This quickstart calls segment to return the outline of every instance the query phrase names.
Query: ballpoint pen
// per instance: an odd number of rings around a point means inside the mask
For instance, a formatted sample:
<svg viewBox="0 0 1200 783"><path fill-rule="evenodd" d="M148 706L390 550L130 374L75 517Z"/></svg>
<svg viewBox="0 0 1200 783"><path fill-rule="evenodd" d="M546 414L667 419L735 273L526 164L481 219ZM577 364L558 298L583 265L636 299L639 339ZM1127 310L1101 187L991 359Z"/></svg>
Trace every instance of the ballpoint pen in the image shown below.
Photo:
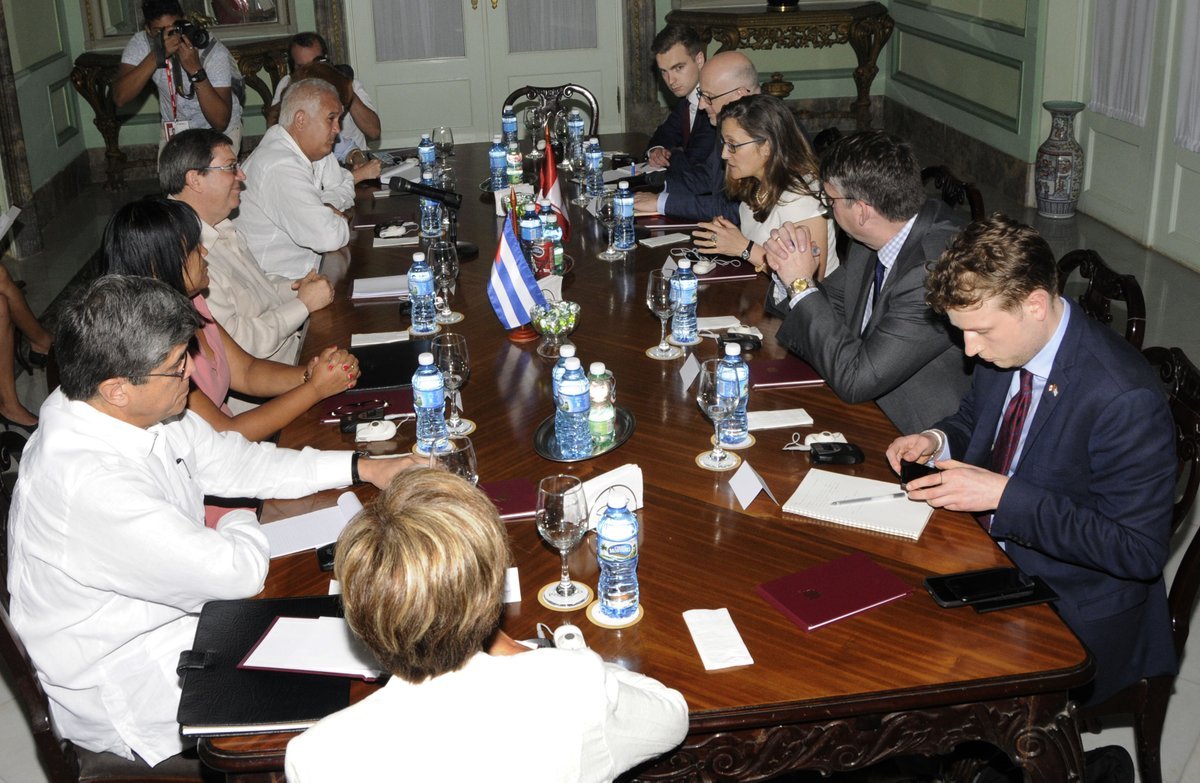
<svg viewBox="0 0 1200 783"><path fill-rule="evenodd" d="M415 418L415 413L395 413L388 414L378 417L379 420L405 420ZM341 423L342 417L321 418L321 423L326 424L336 424ZM372 419L368 419L359 423L364 423Z"/></svg>
<svg viewBox="0 0 1200 783"><path fill-rule="evenodd" d="M832 501L829 505L844 505L859 504L903 498L907 496L906 492L901 491L884 495L859 497Z"/></svg>

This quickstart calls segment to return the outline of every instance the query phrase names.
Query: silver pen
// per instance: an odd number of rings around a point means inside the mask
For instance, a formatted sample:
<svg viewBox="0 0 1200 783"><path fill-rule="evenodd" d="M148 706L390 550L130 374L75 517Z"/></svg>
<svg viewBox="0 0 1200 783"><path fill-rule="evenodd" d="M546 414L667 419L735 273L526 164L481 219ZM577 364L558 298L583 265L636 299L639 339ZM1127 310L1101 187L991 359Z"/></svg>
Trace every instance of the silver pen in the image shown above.
<svg viewBox="0 0 1200 783"><path fill-rule="evenodd" d="M830 505L836 506L841 505L859 504L903 498L907 497L907 493L902 491L884 495L872 496L844 499L830 502Z"/></svg>

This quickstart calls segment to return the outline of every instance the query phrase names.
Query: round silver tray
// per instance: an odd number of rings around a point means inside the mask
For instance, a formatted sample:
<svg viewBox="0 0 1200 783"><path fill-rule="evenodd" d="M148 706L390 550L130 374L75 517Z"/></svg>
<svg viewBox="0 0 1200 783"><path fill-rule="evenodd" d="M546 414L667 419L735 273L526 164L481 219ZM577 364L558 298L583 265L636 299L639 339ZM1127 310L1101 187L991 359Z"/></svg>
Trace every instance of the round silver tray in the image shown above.
<svg viewBox="0 0 1200 783"><path fill-rule="evenodd" d="M554 431L554 415L550 416L540 423L534 434L534 449L539 456L552 461L568 463L587 460L609 452L621 446L633 433L635 426L635 419L632 413L619 406L615 406L614 437L610 444L599 451L595 451L587 457L567 458L560 454Z"/></svg>
<svg viewBox="0 0 1200 783"><path fill-rule="evenodd" d="M533 173L527 172L523 174L522 180L523 184L538 186L538 176ZM481 193L486 194L491 194L495 192L491 188L491 183L490 178L480 182L478 187ZM498 192L507 194L507 190Z"/></svg>

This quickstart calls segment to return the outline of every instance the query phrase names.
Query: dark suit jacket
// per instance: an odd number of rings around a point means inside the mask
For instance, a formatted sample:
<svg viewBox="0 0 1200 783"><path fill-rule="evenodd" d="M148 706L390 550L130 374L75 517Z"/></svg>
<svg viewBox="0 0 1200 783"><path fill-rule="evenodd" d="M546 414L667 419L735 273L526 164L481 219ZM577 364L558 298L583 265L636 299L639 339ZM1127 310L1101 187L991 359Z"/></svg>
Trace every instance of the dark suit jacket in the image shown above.
<svg viewBox="0 0 1200 783"><path fill-rule="evenodd" d="M706 158L699 164L668 168L666 179L667 197L665 211L668 215L687 219L708 221L722 214L736 224L740 223L739 202L727 199L725 195L725 174L724 163L721 157L722 145L714 142Z"/></svg>
<svg viewBox="0 0 1200 783"><path fill-rule="evenodd" d="M1177 670L1162 571L1168 555L1176 470L1173 422L1157 377L1139 353L1112 331L1070 307L1068 325L1016 467L993 518L992 536L1006 541L1007 554L1024 572L1042 577L1061 597L1055 605L1064 620L1090 649L1098 667L1091 690L1077 695L1096 703L1142 677L1173 673ZM982 363L975 372L972 390L956 414L935 426L947 435L953 457L975 465L987 466L1012 373Z"/></svg>
<svg viewBox="0 0 1200 783"><path fill-rule="evenodd" d="M703 165L711 152L717 135L705 111L698 110L692 123L686 145L683 136L683 126L688 121L689 107L688 99L682 98L649 140L647 150L661 146L672 152L670 167Z"/></svg>
<svg viewBox="0 0 1200 783"><path fill-rule="evenodd" d="M965 359L957 333L925 304L926 263L935 260L961 228L961 220L941 201L929 200L922 207L884 285L865 332L859 333L873 281L877 253L854 241L842 263L820 286L820 292L808 295L787 311L787 301L776 307L768 293L767 310L784 318L776 339L812 365L840 398L853 404L873 399L902 433L917 432L955 411L970 385L970 362Z"/></svg>

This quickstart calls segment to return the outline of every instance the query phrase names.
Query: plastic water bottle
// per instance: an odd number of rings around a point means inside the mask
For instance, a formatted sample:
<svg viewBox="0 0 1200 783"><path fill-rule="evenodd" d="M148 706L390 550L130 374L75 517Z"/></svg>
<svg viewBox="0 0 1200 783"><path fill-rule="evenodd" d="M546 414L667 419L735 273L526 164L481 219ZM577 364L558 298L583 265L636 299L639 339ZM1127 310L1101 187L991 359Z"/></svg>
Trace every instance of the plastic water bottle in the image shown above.
<svg viewBox="0 0 1200 783"><path fill-rule="evenodd" d="M428 454L433 450L443 450L447 448L447 431L444 417L445 401L444 380L443 375L435 364L433 354L425 351L419 355L419 366L412 379L414 411L416 415L417 446L420 451Z"/></svg>
<svg viewBox="0 0 1200 783"><path fill-rule="evenodd" d="M422 237L439 237L442 231L441 206L439 202L421 196L419 203L420 225L420 232ZM421 173L421 184L433 187L433 166L422 166Z"/></svg>
<svg viewBox="0 0 1200 783"><path fill-rule="evenodd" d="M619 620L631 617L638 611L640 595L637 575L638 555L638 521L636 515L628 509L626 496L610 491L607 506L597 525L597 555L600 574L597 592L599 597L600 612L607 618Z"/></svg>
<svg viewBox="0 0 1200 783"><path fill-rule="evenodd" d="M588 140L585 154L587 175L585 184L587 197L592 198L598 198L603 194L604 186L603 172L604 166L603 152L597 138L593 137Z"/></svg>
<svg viewBox="0 0 1200 783"><path fill-rule="evenodd" d="M519 222L520 241L527 258L531 264L536 264L542 253L542 223L536 208L532 203L526 203L523 207Z"/></svg>
<svg viewBox="0 0 1200 783"><path fill-rule="evenodd" d="M424 253L418 252L413 254L413 261L408 273L408 284L412 323L409 331L415 335L426 335L435 333L438 329L435 320L435 295L433 273L427 261Z"/></svg>
<svg viewBox="0 0 1200 783"><path fill-rule="evenodd" d="M673 305L672 336L677 343L692 344L698 340L696 318L698 281L691 267L691 260L681 259L678 263L678 268L670 279L670 298Z"/></svg>
<svg viewBox="0 0 1200 783"><path fill-rule="evenodd" d="M618 189L614 201L614 209L616 213L616 221L613 229L612 242L614 248L625 251L633 249L636 243L634 220L634 198L627 181L619 181Z"/></svg>
<svg viewBox="0 0 1200 783"><path fill-rule="evenodd" d="M556 274L562 274L565 255L562 245L563 237L563 231L558 221L558 217L548 199L543 199L539 202L539 215L542 225L542 241L549 254L549 259L550 271Z"/></svg>
<svg viewBox="0 0 1200 783"><path fill-rule="evenodd" d="M572 343L565 343L559 347L559 359L552 369L552 393L556 406L558 401L559 388L565 369L565 364L568 359L576 356L576 346Z"/></svg>
<svg viewBox="0 0 1200 783"><path fill-rule="evenodd" d="M567 122L568 136L568 158L571 163L572 171L579 173L583 171L585 163L584 158L584 131L585 125L583 117L578 109L572 109L569 114Z"/></svg>
<svg viewBox="0 0 1200 783"><path fill-rule="evenodd" d="M492 137L492 145L489 151L490 183L491 190L496 191L507 189L507 171L506 148L501 140L501 136L497 134Z"/></svg>
<svg viewBox="0 0 1200 783"><path fill-rule="evenodd" d="M588 419L590 406L589 385L578 358L570 357L566 361L556 396L555 435L559 451L562 457L569 459L585 458L592 454L592 442Z"/></svg>
<svg viewBox="0 0 1200 783"><path fill-rule="evenodd" d="M436 149L429 133L423 133L417 148L419 163L423 170L427 167L432 167L436 160Z"/></svg>
<svg viewBox="0 0 1200 783"><path fill-rule="evenodd" d="M518 122L517 117L511 105L504 105L502 111L501 121L502 129L502 138L505 145L518 142Z"/></svg>
<svg viewBox="0 0 1200 783"><path fill-rule="evenodd" d="M594 362L590 365L588 375L590 400L589 425L594 448L599 449L612 443L615 435L615 379L602 362Z"/></svg>
<svg viewBox="0 0 1200 783"><path fill-rule="evenodd" d="M524 175L523 166L523 158L516 141L507 143L506 154L506 175L508 184L522 184Z"/></svg>
<svg viewBox="0 0 1200 783"><path fill-rule="evenodd" d="M719 396L737 400L734 412L722 423L721 434L721 444L726 445L738 445L746 440L748 433L746 412L749 392L749 369L741 354L741 345L734 343L726 343L724 350L724 355L717 369L717 384Z"/></svg>

